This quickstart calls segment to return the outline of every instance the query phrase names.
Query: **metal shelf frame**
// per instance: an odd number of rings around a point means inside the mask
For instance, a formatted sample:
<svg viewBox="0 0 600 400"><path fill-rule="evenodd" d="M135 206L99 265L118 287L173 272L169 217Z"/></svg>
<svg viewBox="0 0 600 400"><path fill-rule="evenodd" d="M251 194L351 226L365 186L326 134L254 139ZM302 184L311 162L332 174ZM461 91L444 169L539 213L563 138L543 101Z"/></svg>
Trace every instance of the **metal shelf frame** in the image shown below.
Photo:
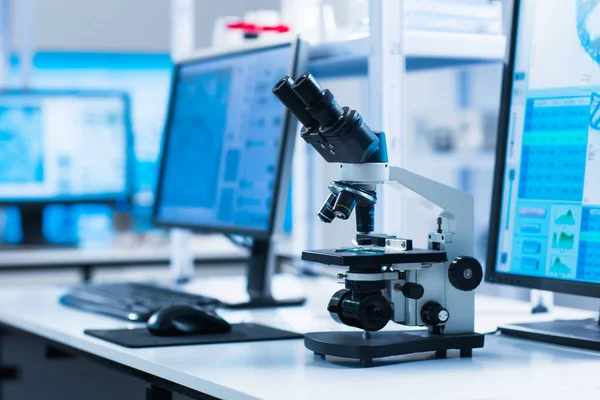
<svg viewBox="0 0 600 400"><path fill-rule="evenodd" d="M506 38L502 35L452 33L425 31L405 31L397 34L402 37L403 47L402 52L405 59L405 68L407 72L485 63L494 63L503 62L505 54ZM368 75L369 60L372 52L376 52L381 40L377 34L373 34L373 30L381 30L383 26L377 26L374 22L371 26L371 34L343 41L322 43L313 45L310 51L310 69L316 75L322 77L331 77L361 75ZM379 4L383 8L385 1L372 0L373 5L372 10ZM394 17L394 25L399 26L398 20ZM389 37L389 32L383 37ZM372 16L371 21L375 22Z"/></svg>

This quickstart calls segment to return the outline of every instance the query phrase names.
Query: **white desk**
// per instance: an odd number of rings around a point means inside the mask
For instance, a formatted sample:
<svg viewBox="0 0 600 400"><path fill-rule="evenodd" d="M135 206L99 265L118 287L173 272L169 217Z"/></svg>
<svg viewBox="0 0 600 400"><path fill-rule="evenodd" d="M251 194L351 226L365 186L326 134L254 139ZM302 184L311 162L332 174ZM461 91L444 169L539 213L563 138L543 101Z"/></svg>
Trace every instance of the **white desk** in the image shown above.
<svg viewBox="0 0 600 400"><path fill-rule="evenodd" d="M82 268L84 281L89 280L92 268L105 267L162 265L170 263L170 250L167 242L158 244L146 243L118 244L101 248L41 249L8 249L0 251L0 270L20 270L63 269ZM212 235L193 238L192 245L196 263L227 263L240 262L247 258L248 254L246 250L236 246L223 236Z"/></svg>
<svg viewBox="0 0 600 400"><path fill-rule="evenodd" d="M475 350L473 359L461 359L451 352L448 359L436 360L429 354L406 356L399 362L376 363L376 367L360 369L355 361L343 360L327 362L315 357L304 348L302 340L140 349L127 349L83 334L84 329L125 327L127 323L62 307L57 302L61 288L15 289L0 292L0 324L18 332L27 332L50 341L65 345L83 354L91 354L129 369L147 374L195 392L226 399L314 399L325 398L354 399L383 398L427 399L509 399L600 398L600 353L572 349L488 334L484 349ZM222 315L230 321L253 321L301 332L346 328L331 321L325 309L327 300L339 286L333 281L321 279L298 279L286 276L276 278L277 293L293 296L304 292L309 295L308 306L301 308L253 311L223 311ZM484 332L494 328L499 323L529 319L529 304L487 297L477 297L477 329ZM192 284L208 295L217 295L224 300L235 301L241 299L228 297L225 293L243 293L243 279L221 278ZM591 317L592 313L557 308L555 316L578 318Z"/></svg>

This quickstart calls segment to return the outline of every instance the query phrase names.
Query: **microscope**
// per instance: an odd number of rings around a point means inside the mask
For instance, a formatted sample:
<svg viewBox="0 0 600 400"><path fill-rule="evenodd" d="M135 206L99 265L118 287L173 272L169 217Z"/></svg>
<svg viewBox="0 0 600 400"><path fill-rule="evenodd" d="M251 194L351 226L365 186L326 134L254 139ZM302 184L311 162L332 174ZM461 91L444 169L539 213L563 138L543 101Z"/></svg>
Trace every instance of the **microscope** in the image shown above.
<svg viewBox="0 0 600 400"><path fill-rule="evenodd" d="M422 352L435 352L436 358L446 358L448 349L460 350L460 357L471 357L473 349L484 347L484 336L474 332L474 291L482 281L483 274L481 265L472 255L474 251L474 200L470 195L402 168L389 165L385 134L371 130L356 110L339 106L331 92L320 85L309 72L294 81L287 75L277 83L272 91L302 124L301 137L329 163L339 164L339 179L329 185L330 193L317 216L323 223L331 223L336 219L346 220L355 212L357 234L353 246L334 249L308 250L302 253L302 260L347 268L347 272L338 275L345 287L334 294L327 307L333 319L342 324L360 329L357 331L323 332L305 334L305 347L324 359L328 356L357 359L363 367L373 366L373 359ZM429 234L427 249L413 248L412 240L375 232L375 206L377 202L377 184L398 183L440 207L443 211L431 221L433 231ZM390 321L409 327L422 327L381 331Z"/></svg>

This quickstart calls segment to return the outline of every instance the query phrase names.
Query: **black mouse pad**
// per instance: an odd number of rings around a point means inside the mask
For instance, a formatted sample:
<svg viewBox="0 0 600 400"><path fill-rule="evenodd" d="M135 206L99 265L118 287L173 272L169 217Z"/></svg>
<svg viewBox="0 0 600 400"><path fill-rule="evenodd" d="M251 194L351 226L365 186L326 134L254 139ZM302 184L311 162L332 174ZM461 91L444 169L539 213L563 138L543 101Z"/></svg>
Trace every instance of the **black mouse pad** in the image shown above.
<svg viewBox="0 0 600 400"><path fill-rule="evenodd" d="M232 329L229 333L207 334L199 334L176 336L153 336L146 328L126 329L98 330L99 329L84 330L85 334L111 342L129 348L137 348L171 346L186 345L194 345L228 343L273 340L296 339L303 338L303 335L288 331L281 330L258 324L248 323L241 323L239 324L232 324Z"/></svg>

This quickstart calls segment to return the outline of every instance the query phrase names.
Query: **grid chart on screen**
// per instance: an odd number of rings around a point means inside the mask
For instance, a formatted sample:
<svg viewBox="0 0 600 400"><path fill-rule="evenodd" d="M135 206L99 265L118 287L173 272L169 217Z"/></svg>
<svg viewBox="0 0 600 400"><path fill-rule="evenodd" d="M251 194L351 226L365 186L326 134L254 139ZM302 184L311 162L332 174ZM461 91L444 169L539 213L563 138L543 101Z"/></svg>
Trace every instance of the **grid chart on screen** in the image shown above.
<svg viewBox="0 0 600 400"><path fill-rule="evenodd" d="M589 97L585 98L562 98L541 100L533 99L528 100L526 110L521 165L521 177L519 185L519 199L534 199L572 201L581 201L583 194L583 186L585 173L589 115Z"/></svg>
<svg viewBox="0 0 600 400"><path fill-rule="evenodd" d="M596 207L584 207L583 211L581 227L581 237L579 245L579 251L577 275L577 279L592 281L600 281L600 208Z"/></svg>

